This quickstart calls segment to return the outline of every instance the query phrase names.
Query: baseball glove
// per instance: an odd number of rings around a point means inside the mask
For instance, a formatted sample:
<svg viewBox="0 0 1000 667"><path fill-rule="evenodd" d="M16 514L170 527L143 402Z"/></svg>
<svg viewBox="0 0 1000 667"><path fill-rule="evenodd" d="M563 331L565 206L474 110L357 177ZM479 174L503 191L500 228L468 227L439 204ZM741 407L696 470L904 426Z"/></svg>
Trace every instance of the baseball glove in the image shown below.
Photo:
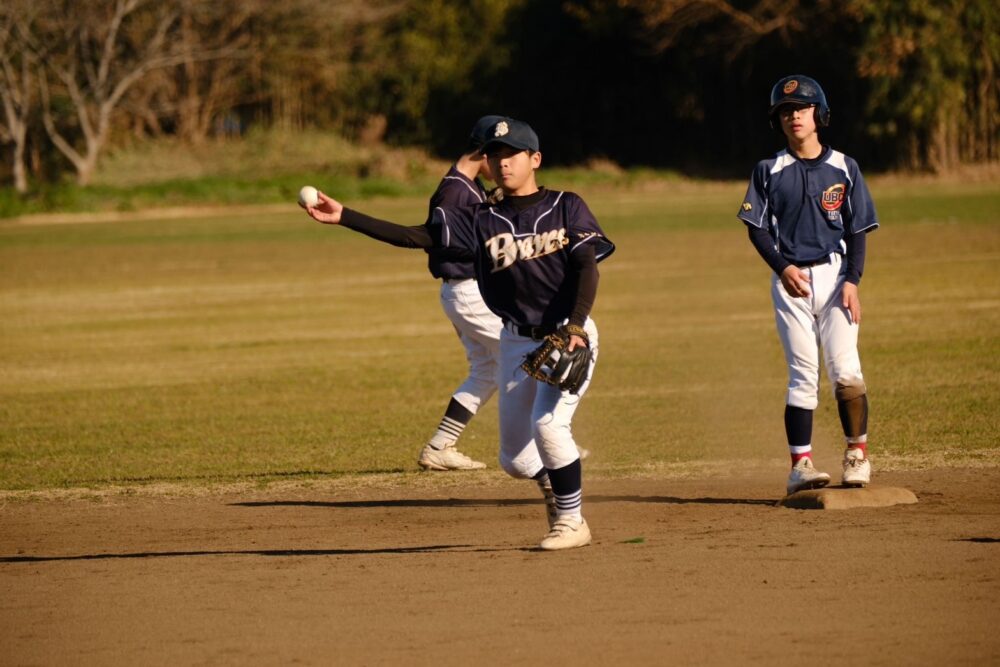
<svg viewBox="0 0 1000 667"><path fill-rule="evenodd" d="M526 373L535 379L557 387L572 394L577 394L586 380L592 354L589 346L579 346L568 352L570 336L575 334L589 343L588 337L583 328L575 325L564 325L544 338L540 346L526 355L521 367Z"/></svg>

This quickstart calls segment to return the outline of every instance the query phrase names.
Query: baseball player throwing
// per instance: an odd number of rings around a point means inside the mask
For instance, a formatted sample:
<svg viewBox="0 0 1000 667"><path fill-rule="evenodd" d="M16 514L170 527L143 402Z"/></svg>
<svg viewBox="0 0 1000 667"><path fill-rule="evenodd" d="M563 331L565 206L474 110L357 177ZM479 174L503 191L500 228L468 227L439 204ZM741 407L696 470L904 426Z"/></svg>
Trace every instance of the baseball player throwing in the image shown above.
<svg viewBox="0 0 1000 667"><path fill-rule="evenodd" d="M867 454L868 400L857 347L861 309L858 286L864 269L867 233L878 227L874 205L856 161L819 142L818 128L829 124L830 110L823 90L815 80L800 74L778 80L771 92L769 112L772 126L784 133L788 148L757 164L738 216L747 226L752 244L774 272L770 286L778 333L784 349L789 378L784 419L792 466L786 486L787 493L826 486L831 476L814 468L811 457L812 415L818 403L820 353L838 404L838 410L846 441L842 479L844 486L867 486L872 470Z"/></svg>
<svg viewBox="0 0 1000 667"><path fill-rule="evenodd" d="M325 224L338 224L401 247L460 249L473 254L476 278L486 304L502 321L499 371L500 465L512 477L535 480L541 486L550 488L549 531L539 545L544 550L568 549L591 543L591 530L582 515L582 465L571 430L572 418L589 384L598 352L598 331L589 314L595 300L598 282L597 263L615 251L582 199L575 194L548 190L537 185L535 171L541 164L538 137L526 123L505 117L493 125L483 150L504 197L498 204L486 203L475 208L436 207L427 225L407 227L367 217L320 192L318 205L305 208L311 217ZM568 389L535 380L521 367L542 339L557 335L567 343L567 349L588 348L582 382Z"/></svg>

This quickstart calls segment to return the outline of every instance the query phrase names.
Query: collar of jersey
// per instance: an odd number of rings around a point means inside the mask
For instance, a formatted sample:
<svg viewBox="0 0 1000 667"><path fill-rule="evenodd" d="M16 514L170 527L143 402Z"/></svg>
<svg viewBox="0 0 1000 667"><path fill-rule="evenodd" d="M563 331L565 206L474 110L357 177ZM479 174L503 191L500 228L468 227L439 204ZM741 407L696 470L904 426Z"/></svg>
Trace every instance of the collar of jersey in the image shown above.
<svg viewBox="0 0 1000 667"><path fill-rule="evenodd" d="M786 149L787 154L799 162L808 167L813 167L823 164L828 159L832 148L828 145L822 145L822 149L820 155L815 158L808 159L800 157L789 148Z"/></svg>
<svg viewBox="0 0 1000 667"><path fill-rule="evenodd" d="M521 211L517 211L514 207L510 205L504 206L505 202L501 202L499 206L493 206L489 207L490 214L502 220L511 228L511 232L516 236L528 236L537 233L537 228L540 221L552 212L552 211L558 204L564 193L541 189L546 194L538 202ZM534 210L542 204L550 202L552 193L557 195L548 207L539 215L535 218L530 232L517 232L517 227L513 221L509 218L497 211L498 207L505 213L517 218Z"/></svg>

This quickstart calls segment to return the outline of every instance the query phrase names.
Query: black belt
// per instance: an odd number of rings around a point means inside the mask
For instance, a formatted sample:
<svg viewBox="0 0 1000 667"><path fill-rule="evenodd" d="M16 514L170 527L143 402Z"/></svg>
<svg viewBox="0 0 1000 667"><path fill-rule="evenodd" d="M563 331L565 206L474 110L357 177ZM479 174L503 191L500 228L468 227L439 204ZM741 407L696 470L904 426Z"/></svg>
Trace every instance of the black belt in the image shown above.
<svg viewBox="0 0 1000 667"><path fill-rule="evenodd" d="M832 255L828 255L825 257L814 261L808 262L796 262L795 265L800 268L809 268L814 267L819 265L830 264L832 263Z"/></svg>
<svg viewBox="0 0 1000 667"><path fill-rule="evenodd" d="M508 327L514 331L518 335L524 337L531 338L535 340L541 340L550 334L556 331L557 325L520 325L508 324Z"/></svg>

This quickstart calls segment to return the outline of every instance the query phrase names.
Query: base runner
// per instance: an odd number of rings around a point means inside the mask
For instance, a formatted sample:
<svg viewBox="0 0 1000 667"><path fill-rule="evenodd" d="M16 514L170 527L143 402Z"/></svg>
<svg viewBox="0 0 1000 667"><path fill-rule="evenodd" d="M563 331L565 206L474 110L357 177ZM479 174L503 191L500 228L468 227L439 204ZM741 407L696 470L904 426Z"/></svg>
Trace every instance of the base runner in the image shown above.
<svg viewBox="0 0 1000 667"><path fill-rule="evenodd" d="M811 456L813 413L818 404L819 371L821 355L834 391L846 443L843 461L842 482L845 486L867 486L872 470L867 454L869 405L858 350L858 333L861 311L858 288L865 264L866 234L878 227L874 204L855 160L819 142L818 128L829 124L830 112L823 90L815 80L799 74L782 78L772 89L769 110L772 127L784 133L788 148L757 164L738 216L747 226L751 243L773 271L771 290L778 333L784 349L789 378L784 419L792 466L786 485L787 493L826 486L831 476L814 468Z"/></svg>

